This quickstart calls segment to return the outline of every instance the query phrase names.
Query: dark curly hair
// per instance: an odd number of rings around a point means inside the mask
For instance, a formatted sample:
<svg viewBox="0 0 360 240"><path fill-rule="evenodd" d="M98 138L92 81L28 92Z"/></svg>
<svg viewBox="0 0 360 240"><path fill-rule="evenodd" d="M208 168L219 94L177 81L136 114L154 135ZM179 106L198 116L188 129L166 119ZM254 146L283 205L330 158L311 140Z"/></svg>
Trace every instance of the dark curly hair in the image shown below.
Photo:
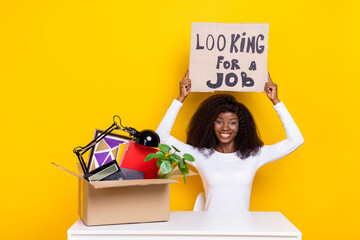
<svg viewBox="0 0 360 240"><path fill-rule="evenodd" d="M257 154L263 143L258 134L254 120L248 109L242 104L236 101L234 97L228 94L217 94L203 101L193 116L189 124L187 132L187 143L201 150L209 149L211 155L214 151L214 148L218 145L218 140L214 132L214 123L218 115L225 112L232 112L238 115L239 122L239 128L237 136L235 138L235 151L237 152L241 159L244 159Z"/></svg>

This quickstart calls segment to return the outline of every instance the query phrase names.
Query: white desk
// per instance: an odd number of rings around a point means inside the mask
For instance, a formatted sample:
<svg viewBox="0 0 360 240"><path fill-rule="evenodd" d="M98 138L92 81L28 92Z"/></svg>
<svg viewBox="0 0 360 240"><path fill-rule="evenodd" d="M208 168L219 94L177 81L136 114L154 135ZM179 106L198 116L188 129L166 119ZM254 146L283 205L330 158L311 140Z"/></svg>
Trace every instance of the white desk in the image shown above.
<svg viewBox="0 0 360 240"><path fill-rule="evenodd" d="M87 227L80 219L68 230L68 240L93 240L97 239L106 240L114 239L121 240L186 240L190 239L199 240L231 239L246 240L264 240L268 239L277 240L301 240L301 232L279 212L250 212L245 214L227 213L193 212L191 211L175 211L170 213L170 217L168 222L141 223L98 226Z"/></svg>

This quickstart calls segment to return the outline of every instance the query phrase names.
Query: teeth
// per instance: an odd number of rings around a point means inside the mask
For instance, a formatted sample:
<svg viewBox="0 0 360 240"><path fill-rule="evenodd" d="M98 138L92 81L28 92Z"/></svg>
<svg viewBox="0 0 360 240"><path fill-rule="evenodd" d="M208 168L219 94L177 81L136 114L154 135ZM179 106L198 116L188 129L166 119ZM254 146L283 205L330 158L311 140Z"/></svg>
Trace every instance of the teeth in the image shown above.
<svg viewBox="0 0 360 240"><path fill-rule="evenodd" d="M223 138L227 138L230 137L230 134L221 134L219 135Z"/></svg>

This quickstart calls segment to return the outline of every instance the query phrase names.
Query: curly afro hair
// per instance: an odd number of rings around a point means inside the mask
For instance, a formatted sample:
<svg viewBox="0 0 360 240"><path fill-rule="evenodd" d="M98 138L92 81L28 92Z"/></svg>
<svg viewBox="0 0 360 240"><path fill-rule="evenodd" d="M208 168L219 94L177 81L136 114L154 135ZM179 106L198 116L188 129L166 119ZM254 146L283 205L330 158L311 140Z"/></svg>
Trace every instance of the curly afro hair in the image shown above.
<svg viewBox="0 0 360 240"><path fill-rule="evenodd" d="M189 124L187 132L187 143L201 150L208 149L210 150L210 154L214 152L214 148L218 145L218 140L214 132L214 123L217 117L220 113L231 112L237 114L239 121L239 128L237 136L235 138L235 150L242 160L243 159L256 155L263 144L258 134L256 126L252 116L248 109L242 104L236 101L234 97L228 94L219 94L210 97L201 103L201 104L193 116Z"/></svg>

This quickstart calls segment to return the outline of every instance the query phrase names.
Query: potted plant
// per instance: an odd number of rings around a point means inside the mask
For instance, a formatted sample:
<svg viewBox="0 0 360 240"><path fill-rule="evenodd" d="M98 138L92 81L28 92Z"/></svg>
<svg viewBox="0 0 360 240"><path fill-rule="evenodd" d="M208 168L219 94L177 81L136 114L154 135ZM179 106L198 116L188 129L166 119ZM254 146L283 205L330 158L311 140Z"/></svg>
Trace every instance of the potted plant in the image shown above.
<svg viewBox="0 0 360 240"><path fill-rule="evenodd" d="M169 146L165 144L159 144L158 149L159 147L159 151L155 153L150 153L144 160L145 162L153 159L157 159L157 165L160 169L161 175L162 173L162 178L167 178L174 177L173 174L177 167L179 169L182 175L184 181L186 184L186 180L185 175L189 174L189 170L187 166L186 161L194 162L195 160L193 156L187 153L183 154L182 157L177 154L181 152L174 146L173 145ZM173 148L173 152L171 152L171 147L172 147Z"/></svg>

